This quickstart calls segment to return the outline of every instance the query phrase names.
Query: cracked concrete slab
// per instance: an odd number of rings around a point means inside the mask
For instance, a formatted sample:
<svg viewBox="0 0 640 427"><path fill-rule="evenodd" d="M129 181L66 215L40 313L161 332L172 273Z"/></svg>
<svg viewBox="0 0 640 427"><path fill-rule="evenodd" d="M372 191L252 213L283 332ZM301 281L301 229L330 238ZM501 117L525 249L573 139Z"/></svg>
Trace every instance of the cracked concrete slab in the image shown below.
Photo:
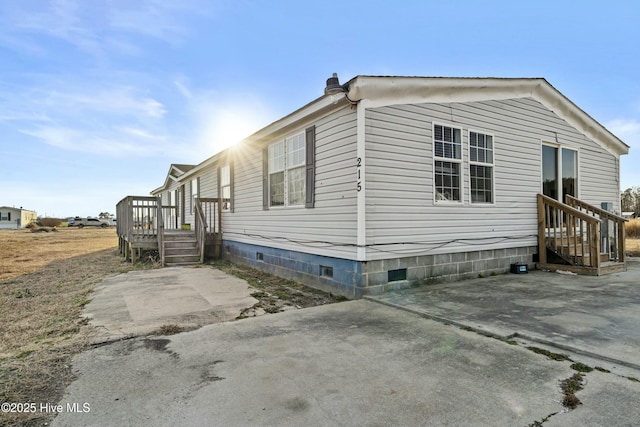
<svg viewBox="0 0 640 427"><path fill-rule="evenodd" d="M90 324L98 328L100 339L111 340L129 336L150 334L164 325L174 324L189 329L212 323L235 319L243 309L251 307L259 301L249 295L254 291L245 281L215 269L206 267L172 267L153 270L133 271L104 280L97 288L90 303L85 306L83 316L89 319Z"/></svg>
<svg viewBox="0 0 640 427"><path fill-rule="evenodd" d="M508 274L485 278L413 288L366 298L371 300L407 310L432 319L507 338L516 337L556 348L559 352L575 354L592 359L598 364L610 370L624 372L629 368L636 371L640 370L640 276L640 259L632 258L628 260L628 271L597 277L556 274L551 272L533 271L527 274Z"/></svg>
<svg viewBox="0 0 640 427"><path fill-rule="evenodd" d="M371 426L402 425L501 426L528 425L551 413L562 411L559 381L573 374L568 362L555 362L521 347L428 320L411 313L364 300L358 300L206 326L198 330L167 337L148 337L117 342L80 354L74 358L73 369L78 379L68 387L61 404L72 402L89 403L89 413L61 413L53 422L52 426L176 426L244 426L251 425L274 426L326 425L339 426L367 425ZM611 410L616 410L616 402L609 402Z"/></svg>

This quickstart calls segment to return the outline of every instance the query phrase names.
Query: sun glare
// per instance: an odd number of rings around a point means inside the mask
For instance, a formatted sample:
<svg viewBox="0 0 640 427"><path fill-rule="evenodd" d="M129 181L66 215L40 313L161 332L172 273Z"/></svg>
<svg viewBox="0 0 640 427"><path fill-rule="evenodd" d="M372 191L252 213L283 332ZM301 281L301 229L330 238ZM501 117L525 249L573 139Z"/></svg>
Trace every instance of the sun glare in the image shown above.
<svg viewBox="0 0 640 427"><path fill-rule="evenodd" d="M213 154L228 148L239 145L243 140L264 126L264 120L258 114L246 111L232 110L228 110L222 111L218 110L212 116L207 124L203 142L209 147Z"/></svg>

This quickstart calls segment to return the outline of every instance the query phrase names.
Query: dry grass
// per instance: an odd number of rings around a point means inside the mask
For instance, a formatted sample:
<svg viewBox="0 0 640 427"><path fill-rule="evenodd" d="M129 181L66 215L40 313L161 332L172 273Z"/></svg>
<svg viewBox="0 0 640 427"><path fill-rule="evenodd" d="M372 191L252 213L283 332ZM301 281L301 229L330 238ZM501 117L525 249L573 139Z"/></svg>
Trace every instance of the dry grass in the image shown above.
<svg viewBox="0 0 640 427"><path fill-rule="evenodd" d="M626 223L625 224L625 228L626 236L630 238L633 238L640 239L640 218L636 218L631 220Z"/></svg>
<svg viewBox="0 0 640 427"><path fill-rule="evenodd" d="M0 259L0 281L36 271L55 260L61 260L110 248L117 247L117 237L114 229L60 228L58 233L32 233L28 230L0 230L0 251L3 255Z"/></svg>
<svg viewBox="0 0 640 427"><path fill-rule="evenodd" d="M640 256L640 239L638 238L632 239L634 238L628 238L625 240L626 252L629 256Z"/></svg>
<svg viewBox="0 0 640 427"><path fill-rule="evenodd" d="M72 379L70 357L85 348L92 336L92 330L79 317L94 288L102 279L132 269L116 254L117 238L113 229L62 229L57 233L32 233L27 230L0 230L0 251L3 255L0 260L0 402L58 402L65 388ZM19 415L13 414L0 414L0 425L42 425L49 418L45 413Z"/></svg>

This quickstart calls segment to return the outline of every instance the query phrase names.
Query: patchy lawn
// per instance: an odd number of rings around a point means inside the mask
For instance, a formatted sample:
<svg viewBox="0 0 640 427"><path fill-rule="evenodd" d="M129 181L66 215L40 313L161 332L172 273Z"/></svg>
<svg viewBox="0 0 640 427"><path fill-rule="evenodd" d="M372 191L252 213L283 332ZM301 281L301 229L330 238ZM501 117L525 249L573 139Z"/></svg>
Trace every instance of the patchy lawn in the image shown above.
<svg viewBox="0 0 640 427"><path fill-rule="evenodd" d="M105 278L136 269L158 267L153 263L138 263L135 268L117 255L117 237L114 229L87 229L61 228L58 232L32 233L28 230L0 230L0 306L0 402L23 403L59 402L67 385L74 379L71 369L71 360L74 355L89 348L95 339L94 329L80 316L84 307L90 300L95 287ZM224 262L216 262L211 265L246 280L256 289L254 295L260 302L240 316L245 317L336 302L344 299L246 267ZM40 426L48 424L54 415L39 412L22 414L0 412L0 426ZM169 325L159 333L167 334L178 333L182 330Z"/></svg>

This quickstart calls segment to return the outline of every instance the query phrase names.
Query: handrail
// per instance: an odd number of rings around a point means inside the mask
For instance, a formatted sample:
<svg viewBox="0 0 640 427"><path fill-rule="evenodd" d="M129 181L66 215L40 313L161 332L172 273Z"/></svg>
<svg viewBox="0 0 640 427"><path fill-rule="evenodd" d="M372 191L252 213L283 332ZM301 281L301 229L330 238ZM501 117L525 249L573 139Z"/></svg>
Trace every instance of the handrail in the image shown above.
<svg viewBox="0 0 640 427"><path fill-rule="evenodd" d="M601 231L601 220L580 210L574 208L542 194L538 194L538 235L539 257L540 263L547 264L547 248L565 259L570 260L573 264L600 269Z"/></svg>
<svg viewBox="0 0 640 427"><path fill-rule="evenodd" d="M206 232L207 228L206 219L203 212L201 202L199 198L195 198L195 230L197 245L199 251L200 259L201 264L204 260L205 244L206 236Z"/></svg>
<svg viewBox="0 0 640 427"><path fill-rule="evenodd" d="M572 196L568 194L565 197L567 205L574 207L583 208L588 211L592 211L593 213L611 220L616 221L628 222L628 219L589 204Z"/></svg>
<svg viewBox="0 0 640 427"><path fill-rule="evenodd" d="M543 199L544 203L558 209L562 209L568 213L570 213L576 217L585 221L590 221L594 219L594 217L580 210L558 201L554 199L542 194L538 194L538 200Z"/></svg>
<svg viewBox="0 0 640 427"><path fill-rule="evenodd" d="M570 195L565 196L567 204L577 209L581 209L588 214L592 214L595 218L600 217L603 223L602 232L602 240L604 252L609 254L610 259L619 262L625 262L625 234L624 223L629 221L625 218L584 202ZM609 228L609 221L613 226Z"/></svg>

